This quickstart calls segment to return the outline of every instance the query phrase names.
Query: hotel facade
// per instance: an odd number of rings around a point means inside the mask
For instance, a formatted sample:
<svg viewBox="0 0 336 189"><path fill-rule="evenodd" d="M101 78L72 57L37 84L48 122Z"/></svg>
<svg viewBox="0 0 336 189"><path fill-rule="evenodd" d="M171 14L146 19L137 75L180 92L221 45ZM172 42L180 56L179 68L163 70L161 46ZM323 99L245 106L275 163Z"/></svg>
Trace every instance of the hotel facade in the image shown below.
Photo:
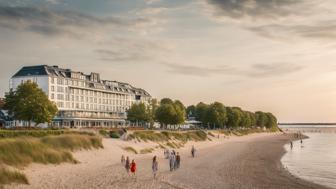
<svg viewBox="0 0 336 189"><path fill-rule="evenodd" d="M38 66L29 66L21 68L10 80L10 89L14 90L21 84L25 82L30 81L37 83L40 88L46 93L51 101L55 102L59 110L52 123L53 126L68 127L96 127L94 126L114 127L127 125L127 111L132 104L141 102L148 105L151 101L151 97L149 93L142 89L134 87L127 83L105 80L101 80L99 73L92 73L87 75L81 72L60 68L57 66L40 65Z"/></svg>

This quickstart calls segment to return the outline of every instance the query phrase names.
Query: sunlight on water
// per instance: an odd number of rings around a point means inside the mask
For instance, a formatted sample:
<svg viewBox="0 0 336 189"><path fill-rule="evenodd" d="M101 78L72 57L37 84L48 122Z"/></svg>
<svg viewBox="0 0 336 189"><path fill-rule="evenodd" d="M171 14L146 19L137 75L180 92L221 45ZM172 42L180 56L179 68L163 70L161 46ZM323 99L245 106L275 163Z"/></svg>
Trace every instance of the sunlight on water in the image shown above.
<svg viewBox="0 0 336 189"><path fill-rule="evenodd" d="M284 145L287 152L282 159L283 164L292 174L309 181L328 186L336 189L336 133L304 133L308 136L311 138L303 140L303 144L301 145L300 141L295 141L293 144L293 149L290 149L290 144Z"/></svg>

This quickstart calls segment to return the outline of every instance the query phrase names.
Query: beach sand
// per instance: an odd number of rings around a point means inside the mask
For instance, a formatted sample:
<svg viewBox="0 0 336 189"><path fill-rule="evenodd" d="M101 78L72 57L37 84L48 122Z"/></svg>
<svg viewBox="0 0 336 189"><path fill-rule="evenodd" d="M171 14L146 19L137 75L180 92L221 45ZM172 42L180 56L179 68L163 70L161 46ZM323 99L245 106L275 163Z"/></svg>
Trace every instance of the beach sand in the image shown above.
<svg viewBox="0 0 336 189"><path fill-rule="evenodd" d="M12 185L4 187L9 189L14 188L32 189L41 188L74 188L78 189L97 188L135 188L139 189L160 188L205 188L252 189L256 188L263 189L279 189L283 188L304 189L318 189L327 188L297 178L291 175L282 165L280 159L285 152L283 145L287 143L292 139L292 135L287 135L279 133L274 134L262 133L241 137L235 137L225 138L221 135L220 139L213 138L212 141L193 143L187 143L184 148L177 150L181 155L181 168L173 172L169 172L168 161L163 156L162 150L158 149L152 154L136 155L124 152L121 147L131 146L137 149L141 149L157 145L152 143L140 143L128 142L112 139L104 139L103 142L105 148L101 150L85 151L75 152L74 156L82 163L76 164L46 165L34 164L22 171L28 176L31 185ZM136 177L128 176L120 163L120 158L122 154L128 156L136 161L138 169ZM151 169L151 158L156 154L159 158L159 171L158 178L154 181ZM195 159L190 156L190 151L191 145L195 145L197 150Z"/></svg>

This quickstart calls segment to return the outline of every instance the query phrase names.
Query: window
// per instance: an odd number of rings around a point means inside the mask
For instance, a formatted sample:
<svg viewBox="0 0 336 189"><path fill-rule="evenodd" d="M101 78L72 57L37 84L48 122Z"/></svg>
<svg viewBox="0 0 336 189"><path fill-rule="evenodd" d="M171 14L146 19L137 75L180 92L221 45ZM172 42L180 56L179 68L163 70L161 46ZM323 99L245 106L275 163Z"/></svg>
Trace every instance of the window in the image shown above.
<svg viewBox="0 0 336 189"><path fill-rule="evenodd" d="M54 94L52 93L50 97L52 99L54 99Z"/></svg>
<svg viewBox="0 0 336 189"><path fill-rule="evenodd" d="M55 87L53 86L51 86L51 91L55 92L53 91L55 91Z"/></svg>
<svg viewBox="0 0 336 189"><path fill-rule="evenodd" d="M63 79L61 78L57 78L57 84L59 85L63 85Z"/></svg>
<svg viewBox="0 0 336 189"><path fill-rule="evenodd" d="M55 78L53 77L51 77L51 83L54 84L55 82Z"/></svg>
<svg viewBox="0 0 336 189"><path fill-rule="evenodd" d="M62 94L57 94L57 99L60 100L64 100L64 95Z"/></svg>
<svg viewBox="0 0 336 189"><path fill-rule="evenodd" d="M64 91L64 87L60 86L57 87L57 92L59 92L63 93Z"/></svg>

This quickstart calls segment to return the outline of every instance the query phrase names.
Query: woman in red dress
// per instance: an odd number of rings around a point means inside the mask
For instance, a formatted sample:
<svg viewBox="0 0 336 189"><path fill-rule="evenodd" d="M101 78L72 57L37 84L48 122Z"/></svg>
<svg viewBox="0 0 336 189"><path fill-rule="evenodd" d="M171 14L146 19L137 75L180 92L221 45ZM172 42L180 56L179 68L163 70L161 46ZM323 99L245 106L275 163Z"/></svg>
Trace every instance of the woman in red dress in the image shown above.
<svg viewBox="0 0 336 189"><path fill-rule="evenodd" d="M131 172L135 177L136 169L136 164L134 160L133 159L130 167L131 171Z"/></svg>

